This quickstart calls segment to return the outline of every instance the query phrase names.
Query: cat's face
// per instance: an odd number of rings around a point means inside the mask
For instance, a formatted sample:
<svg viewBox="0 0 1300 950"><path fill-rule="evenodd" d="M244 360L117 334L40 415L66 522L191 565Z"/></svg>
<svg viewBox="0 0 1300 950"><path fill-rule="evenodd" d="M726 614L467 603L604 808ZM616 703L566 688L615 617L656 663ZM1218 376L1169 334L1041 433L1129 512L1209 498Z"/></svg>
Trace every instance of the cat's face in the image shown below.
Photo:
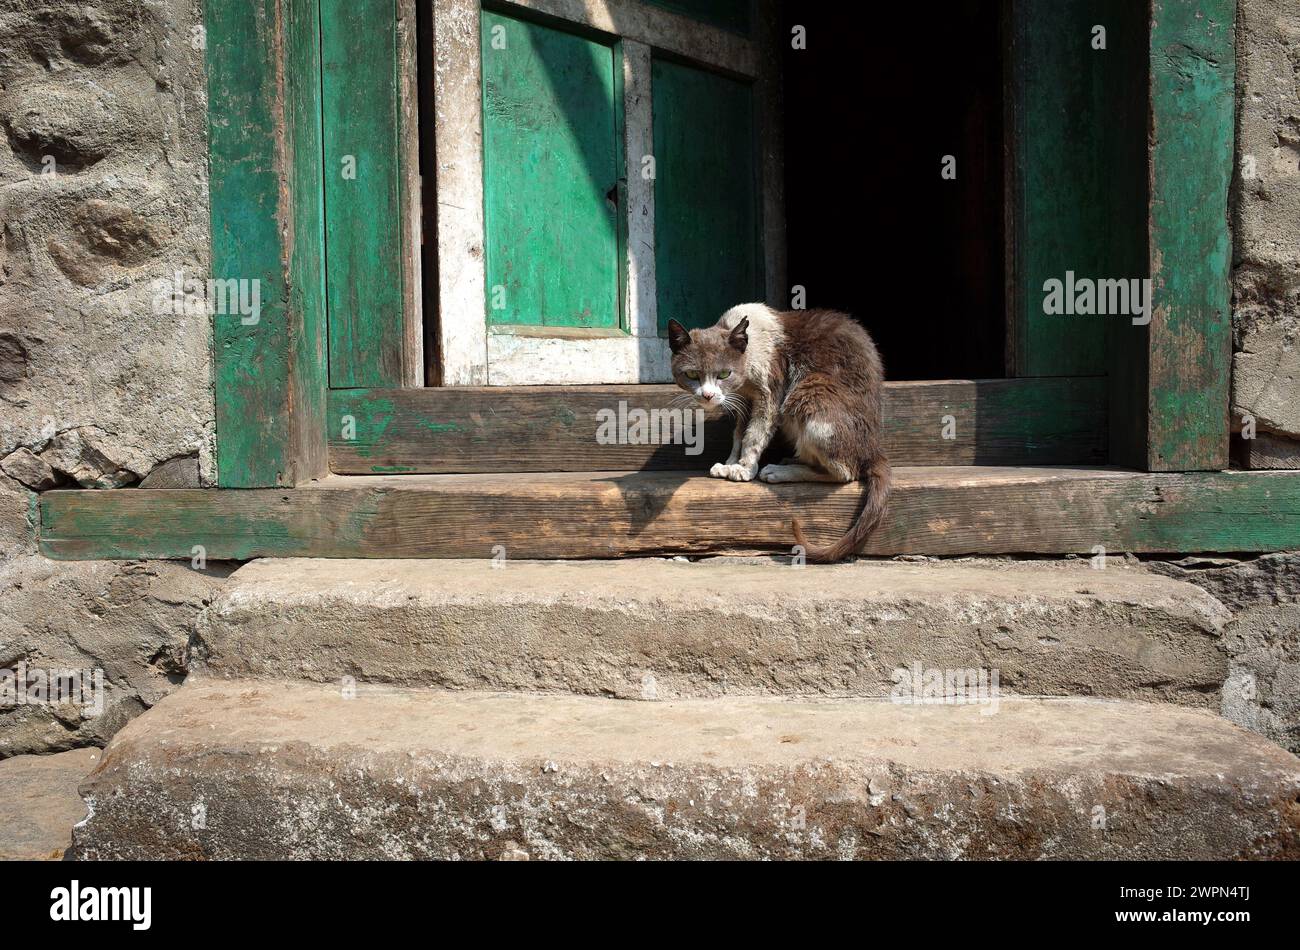
<svg viewBox="0 0 1300 950"><path fill-rule="evenodd" d="M745 378L748 321L746 317L730 331L717 326L688 331L674 319L669 321L669 343L672 353L672 368L675 382L706 407L722 407L729 397L736 398Z"/></svg>

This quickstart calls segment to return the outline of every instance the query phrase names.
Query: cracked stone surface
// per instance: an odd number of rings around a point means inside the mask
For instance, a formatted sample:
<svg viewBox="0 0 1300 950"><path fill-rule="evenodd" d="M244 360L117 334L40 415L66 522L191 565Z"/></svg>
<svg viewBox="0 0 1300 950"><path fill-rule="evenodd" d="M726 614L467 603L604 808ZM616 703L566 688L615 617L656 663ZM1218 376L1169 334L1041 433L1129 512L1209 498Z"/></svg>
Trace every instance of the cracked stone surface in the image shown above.
<svg viewBox="0 0 1300 950"><path fill-rule="evenodd" d="M0 760L0 861L60 860L71 843L73 825L85 817L88 811L77 789L100 760L102 753L100 749L79 749L50 755L26 755Z"/></svg>
<svg viewBox="0 0 1300 950"><path fill-rule="evenodd" d="M81 859L682 859L1287 858L1300 854L1300 759L1204 710L1116 701L1006 699L994 713L975 705L903 705L879 701L738 697L653 703L586 697L360 687L350 698L335 688L280 681L193 681L122 730L82 789L92 816L74 831L74 855Z"/></svg>
<svg viewBox="0 0 1300 950"><path fill-rule="evenodd" d="M322 559L260 560L241 567L198 620L196 666L218 676L303 678L325 683L349 676L365 681L472 689L539 690L660 699L746 694L890 695L896 671L920 663L931 669L997 669L1002 691L1026 695L1097 695L1213 705L1228 671L1219 633L1232 614L1198 587L1156 575L1121 560L1101 572L1082 562L946 561L921 564L869 562L798 570L763 562L719 558L697 563L649 559L617 562L511 562L501 571L482 560L419 561Z"/></svg>
<svg viewBox="0 0 1300 950"><path fill-rule="evenodd" d="M1256 418L1258 428L1275 436L1271 450L1247 455L1253 467L1288 467L1300 448L1300 419L1300 249L1296 242L1296 222L1300 220L1300 19L1291 0L1241 0L1238 6L1237 170L1232 221L1235 242L1233 324L1234 331L1233 412L1238 424L1247 412Z"/></svg>
<svg viewBox="0 0 1300 950"><path fill-rule="evenodd" d="M226 571L221 565L199 573L186 564L167 562L55 562L34 554L7 559L0 568L0 669L15 671L20 663L33 670L103 670L104 702L100 710L73 704L28 703L0 706L0 757L104 745L118 729L179 685L187 673L188 645L198 613L224 581Z"/></svg>
<svg viewBox="0 0 1300 950"><path fill-rule="evenodd" d="M203 483L211 484L214 421L210 323L206 314L157 313L155 283L180 271L189 277L206 278L209 259L204 53L192 42L203 19L199 0L98 0L76 3L45 0L4 0L0 5L0 257L0 469L33 488L68 487L112 488L138 483L162 462L194 454ZM54 486L30 457L36 456L53 471Z"/></svg>
<svg viewBox="0 0 1300 950"><path fill-rule="evenodd" d="M1228 657L1229 673L1221 692L1221 712L1226 718L1268 737L1293 752L1300 753L1300 553L1281 552L1241 561L1228 558L1190 558L1180 562L1150 562L1150 569L1202 587L1233 612L1233 620L1223 628L1223 647Z"/></svg>

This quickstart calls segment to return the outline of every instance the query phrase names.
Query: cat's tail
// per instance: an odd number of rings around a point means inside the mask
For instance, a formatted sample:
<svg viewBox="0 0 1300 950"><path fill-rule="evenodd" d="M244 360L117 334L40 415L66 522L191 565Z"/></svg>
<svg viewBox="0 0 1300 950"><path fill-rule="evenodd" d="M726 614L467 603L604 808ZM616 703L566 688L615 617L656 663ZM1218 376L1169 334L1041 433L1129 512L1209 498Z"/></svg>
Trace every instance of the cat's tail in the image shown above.
<svg viewBox="0 0 1300 950"><path fill-rule="evenodd" d="M891 469L888 459L882 454L877 454L873 460L866 466L860 476L866 483L866 494L861 511L851 528L839 541L827 548L821 549L810 548L806 542L800 522L797 518L791 522L796 542L803 549L806 560L813 563L831 563L840 561L859 549L882 519L891 487Z"/></svg>

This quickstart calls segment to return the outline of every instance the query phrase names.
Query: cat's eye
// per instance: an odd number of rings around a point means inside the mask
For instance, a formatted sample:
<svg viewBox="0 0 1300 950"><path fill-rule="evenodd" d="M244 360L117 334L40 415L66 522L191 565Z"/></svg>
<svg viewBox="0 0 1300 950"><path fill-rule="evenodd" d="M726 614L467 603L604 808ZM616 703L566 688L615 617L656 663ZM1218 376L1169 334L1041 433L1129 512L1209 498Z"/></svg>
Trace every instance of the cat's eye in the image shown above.
<svg viewBox="0 0 1300 950"><path fill-rule="evenodd" d="M684 375L689 379L693 381L697 381L701 378L699 372L695 371L686 371Z"/></svg>
<svg viewBox="0 0 1300 950"><path fill-rule="evenodd" d="M720 380L724 380L728 378L732 375L732 371L728 370L718 372L717 377Z"/></svg>

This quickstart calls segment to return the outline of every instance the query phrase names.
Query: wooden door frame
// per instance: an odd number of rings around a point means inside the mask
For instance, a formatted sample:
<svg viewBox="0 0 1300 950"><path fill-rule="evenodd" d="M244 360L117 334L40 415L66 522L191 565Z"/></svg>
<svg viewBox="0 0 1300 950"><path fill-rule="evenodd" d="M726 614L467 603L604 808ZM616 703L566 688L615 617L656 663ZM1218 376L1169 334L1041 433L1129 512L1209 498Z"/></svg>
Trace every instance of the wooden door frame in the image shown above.
<svg viewBox="0 0 1300 950"><path fill-rule="evenodd" d="M627 184L621 225L626 234L622 275L622 329L611 331L493 328L485 320L486 282L481 72L480 0L433 0L435 74L434 103L436 155L436 243L439 266L437 335L443 386L458 386L664 382L670 379L667 347L658 326L655 274L655 183L642 175L641 156L653 154L652 47L754 83L761 137L771 145L761 150L760 175L767 298L774 301L785 297L784 229L778 65L772 49L776 25L774 0L759 0L750 37L635 0L606 0L600 4L570 0L487 0L490 9L600 36L617 45L623 126L622 156Z"/></svg>
<svg viewBox="0 0 1300 950"><path fill-rule="evenodd" d="M860 493L852 486L738 486L671 472L592 477L505 475L366 477L329 475L329 443L357 400L369 400L383 428L362 429L371 449L397 452L402 432L446 428L472 459L476 432L460 431L478 399L489 416L494 401L519 397L499 390L329 390L326 372L319 0L207 0L213 278L262 281L260 318L246 325L238 314L214 316L218 489L57 491L40 494L35 518L41 550L52 558L192 557L200 544L206 557L307 556L480 556L476 518L511 538L513 556L565 557L652 553L678 545L702 552L728 552L726 529L692 541L681 532L699 512L713 509L766 544L778 542L795 505L823 537L848 522ZM872 545L873 553L1083 552L1101 545L1116 551L1263 551L1300 547L1300 472L1147 474L1165 468L1218 468L1227 463L1228 308L1226 191L1232 168L1233 0L1154 0L1148 43L1150 107L1148 247L1157 299L1152 322L1123 349L1131 358L1109 381L1030 379L892 385L896 422L938 428L940 409L963 421L953 464L978 462L986 433L997 433L1001 452L1040 450L1037 437L1065 428L1050 386L1084 386L1100 406L1109 387L1111 412L1135 423L1111 448L1111 459L1139 471L1042 468L901 469L897 517ZM535 532L559 498L575 513L562 545ZM1022 434L1008 424L1025 398L1038 400L1041 428ZM418 419L429 399L461 398L460 416ZM1059 453L1088 451L1100 429L1087 421ZM559 405L547 418L567 426L569 406ZM994 417L980 415L990 404L1004 406Z"/></svg>
<svg viewBox="0 0 1300 950"><path fill-rule="evenodd" d="M1147 471L1220 470L1229 467L1231 343L1229 188L1233 172L1235 97L1235 0L1007 0L1008 35L1015 51L1009 73L1008 148L1009 160L1009 368L1015 376L1105 374L1110 380L1110 456L1112 463ZM1090 278L1150 278L1153 290L1149 324L1126 317L1043 317L1041 280L1073 268ZM1110 27L1104 51L1089 46L1094 23ZM1086 131L1083 150L1078 139L1081 118ZM1138 56L1145 71L1130 73Z"/></svg>
<svg viewBox="0 0 1300 950"><path fill-rule="evenodd" d="M322 363L325 344L319 22L319 0L212 0L207 4L211 125L210 149L213 275L218 278L260 278L269 289L259 324L245 326L237 315L214 317L218 482L221 487L294 485L327 473L327 419L327 384ZM1232 173L1233 58L1233 0L1153 0L1150 38L1149 257L1157 295L1153 321L1122 348L1137 358L1111 374L1111 414L1121 422L1111 459L1143 470L1213 469L1227 466L1229 333L1227 186ZM477 0L436 0L441 6L458 5L460 28L477 37ZM522 0L535 9L587 9L576 0ZM674 15L627 0L609 1L650 19ZM439 282L456 284L457 269L454 255L439 261ZM481 245L470 238L458 258L481 269ZM457 287L473 287L473 312L481 316L481 282L463 281ZM464 236L466 231L440 214L438 232ZM724 32L727 49L738 50L736 35ZM463 80L477 91L476 67ZM702 27L685 35L694 44L704 35ZM593 19L590 26L608 29L613 24ZM734 58L729 65L755 70ZM704 55L692 45L682 52Z"/></svg>

